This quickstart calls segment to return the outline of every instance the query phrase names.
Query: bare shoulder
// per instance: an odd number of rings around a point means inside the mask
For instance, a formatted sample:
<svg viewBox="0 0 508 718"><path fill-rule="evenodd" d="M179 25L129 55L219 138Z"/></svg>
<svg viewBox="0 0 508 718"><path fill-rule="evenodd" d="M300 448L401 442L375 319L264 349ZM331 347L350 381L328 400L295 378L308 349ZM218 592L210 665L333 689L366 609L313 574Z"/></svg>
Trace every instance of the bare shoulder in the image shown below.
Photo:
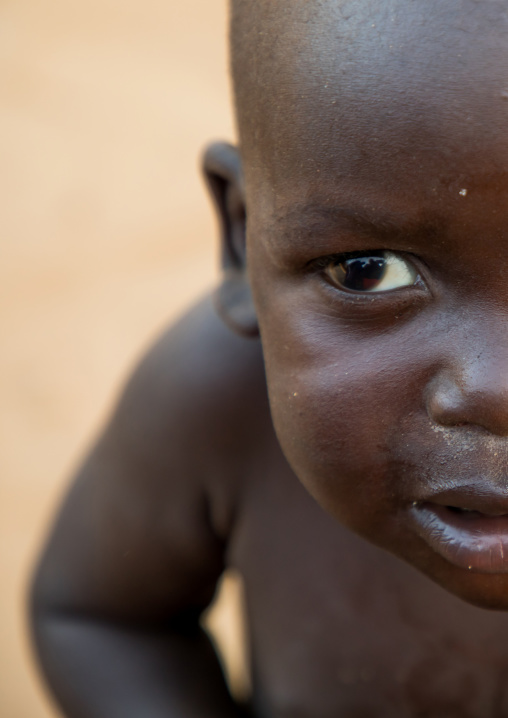
<svg viewBox="0 0 508 718"><path fill-rule="evenodd" d="M77 475L62 506L39 568L35 594L40 605L48 604L91 614L143 620L143 616L175 615L192 605L199 611L211 600L217 578L223 569L223 553L253 435L270 428L260 341L236 336L218 319L209 297L198 304L160 338L140 362L123 391L113 415Z"/></svg>
<svg viewBox="0 0 508 718"><path fill-rule="evenodd" d="M141 454L147 453L159 463L172 462L174 449L185 453L184 460L191 463L205 461L208 474L215 467L223 471L239 469L239 451L249 442L251 431L270 421L261 346L258 339L240 337L232 332L216 314L210 297L205 297L164 333L141 361L125 388L109 430L109 438L119 435Z"/></svg>
<svg viewBox="0 0 508 718"><path fill-rule="evenodd" d="M271 429L261 345L258 339L240 337L232 332L216 314L211 298L207 296L165 332L142 360L127 385L104 439L123 454L136 454L138 459L167 468L172 474L179 465L189 481L195 480L212 494L238 486L242 476L242 465L247 459L254 435L259 448L259 433Z"/></svg>
<svg viewBox="0 0 508 718"><path fill-rule="evenodd" d="M181 319L167 329L142 360L132 378L131 383L137 389L148 390L155 389L162 400L168 391L172 394L181 383L189 393L195 387L205 394L186 394L182 399L185 404L195 400L199 402L214 398L219 388L216 383L220 382L220 392L229 392L234 399L238 390L245 386L245 379L264 382L263 360L259 339L240 337L229 329L217 314L210 296L206 296L189 310ZM164 411L163 400L159 408ZM167 408L172 412L172 406Z"/></svg>

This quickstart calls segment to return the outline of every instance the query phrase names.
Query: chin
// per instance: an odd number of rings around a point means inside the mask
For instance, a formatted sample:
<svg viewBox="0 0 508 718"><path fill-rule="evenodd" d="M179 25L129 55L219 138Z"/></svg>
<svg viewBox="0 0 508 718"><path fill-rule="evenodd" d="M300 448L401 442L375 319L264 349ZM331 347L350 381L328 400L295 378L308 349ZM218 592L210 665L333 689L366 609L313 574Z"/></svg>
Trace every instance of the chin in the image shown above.
<svg viewBox="0 0 508 718"><path fill-rule="evenodd" d="M460 591L450 591L453 593L459 598L469 604L479 608L494 611L508 611L508 594L505 590L501 593L486 591L482 591L467 589Z"/></svg>
<svg viewBox="0 0 508 718"><path fill-rule="evenodd" d="M493 611L508 611L508 574L490 574L478 572L472 572L452 565L440 558L437 568L426 566L422 569L424 574L443 589L465 602L475 607Z"/></svg>

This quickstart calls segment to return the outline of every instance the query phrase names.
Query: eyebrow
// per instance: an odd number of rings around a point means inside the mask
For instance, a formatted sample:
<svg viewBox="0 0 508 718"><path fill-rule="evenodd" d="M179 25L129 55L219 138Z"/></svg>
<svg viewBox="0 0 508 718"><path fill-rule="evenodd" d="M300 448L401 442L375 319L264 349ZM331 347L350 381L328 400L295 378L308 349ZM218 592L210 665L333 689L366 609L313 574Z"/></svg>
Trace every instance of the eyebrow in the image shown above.
<svg viewBox="0 0 508 718"><path fill-rule="evenodd" d="M323 251L329 251L330 243L337 240L337 231L349 232L350 237L369 238L383 242L408 244L424 238L427 242L443 232L440 221L432 221L420 213L398 213L382 207L375 207L321 204L312 202L293 205L289 211L280 213L275 216L274 226L278 231L269 240L272 249L276 252L308 250L309 236L313 236L316 251L323 244Z"/></svg>

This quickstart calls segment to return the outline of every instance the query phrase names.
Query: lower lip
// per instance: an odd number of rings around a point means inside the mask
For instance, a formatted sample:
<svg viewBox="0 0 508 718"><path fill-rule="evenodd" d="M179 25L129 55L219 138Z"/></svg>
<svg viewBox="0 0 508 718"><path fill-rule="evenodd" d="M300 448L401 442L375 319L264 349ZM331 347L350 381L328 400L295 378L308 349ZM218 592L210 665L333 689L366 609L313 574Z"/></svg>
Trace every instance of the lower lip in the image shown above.
<svg viewBox="0 0 508 718"><path fill-rule="evenodd" d="M508 515L490 516L476 512L461 512L439 504L426 503L412 507L411 514L416 523L417 532L433 550L451 563L461 568L491 574L508 573Z"/></svg>

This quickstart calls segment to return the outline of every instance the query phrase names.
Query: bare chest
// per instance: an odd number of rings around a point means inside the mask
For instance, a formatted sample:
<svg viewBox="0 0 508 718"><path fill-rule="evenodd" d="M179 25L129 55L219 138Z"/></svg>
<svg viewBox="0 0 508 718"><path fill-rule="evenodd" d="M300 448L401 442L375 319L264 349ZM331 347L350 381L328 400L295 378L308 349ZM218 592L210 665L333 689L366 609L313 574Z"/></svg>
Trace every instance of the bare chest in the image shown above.
<svg viewBox="0 0 508 718"><path fill-rule="evenodd" d="M452 596L403 563L345 530L318 508L289 472L285 476L269 477L252 488L238 517L229 560L241 573L245 582L256 710L262 718L355 718L362 717L495 718L508 715L508 615L471 607Z"/></svg>

